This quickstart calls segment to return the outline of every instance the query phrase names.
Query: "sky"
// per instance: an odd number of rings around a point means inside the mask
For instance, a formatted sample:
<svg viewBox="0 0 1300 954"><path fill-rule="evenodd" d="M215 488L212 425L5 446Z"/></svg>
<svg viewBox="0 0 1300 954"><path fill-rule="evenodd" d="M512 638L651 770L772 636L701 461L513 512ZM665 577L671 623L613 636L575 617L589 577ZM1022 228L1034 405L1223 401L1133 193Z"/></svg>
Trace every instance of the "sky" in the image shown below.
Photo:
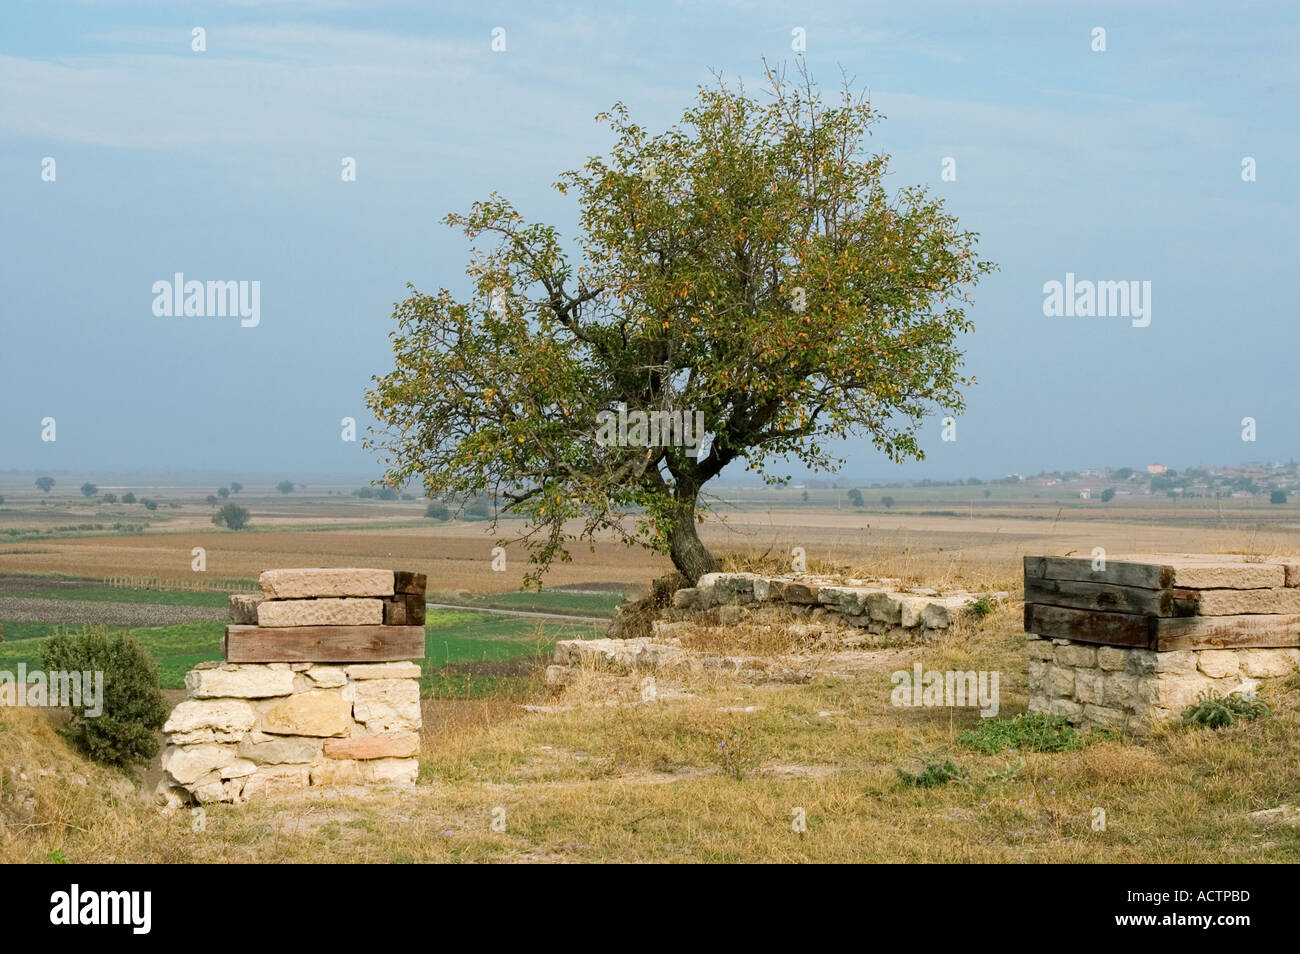
<svg viewBox="0 0 1300 954"><path fill-rule="evenodd" d="M0 471L139 472L378 476L374 452L341 438L343 417L370 424L363 397L372 377L391 368L391 313L407 286L465 292L469 243L440 219L497 190L527 217L575 235L576 205L550 187L559 174L608 149L609 133L592 118L619 99L650 129L668 128L716 71L758 87L763 59L793 64L797 29L806 39L805 62L824 87L838 86L842 69L885 115L868 146L891 156L888 188L923 184L981 238L980 253L1001 267L976 288L965 371L977 377L952 441L942 441L941 413L922 426L926 461L894 466L862 439L843 444L844 477L866 481L960 478L1163 462L1172 467L1292 458L1300 436L1294 367L1300 344L1294 287L1300 169L1300 10L1288 3L742 3L176 2L8 0L0 7ZM180 272L188 279L260 281L260 322L155 316L153 284ZM1045 282L1130 280L1150 289L1150 320L1044 315ZM356 160L356 181L341 180L343 157ZM1254 418L1256 441L1242 442L1243 418Z"/></svg>

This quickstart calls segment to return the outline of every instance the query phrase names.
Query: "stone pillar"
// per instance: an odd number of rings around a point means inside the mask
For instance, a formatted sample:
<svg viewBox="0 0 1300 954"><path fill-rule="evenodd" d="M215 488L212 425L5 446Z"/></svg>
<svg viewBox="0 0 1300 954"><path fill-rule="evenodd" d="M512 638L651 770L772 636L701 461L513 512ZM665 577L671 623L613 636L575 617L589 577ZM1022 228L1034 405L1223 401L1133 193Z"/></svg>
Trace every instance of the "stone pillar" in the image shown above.
<svg viewBox="0 0 1300 954"><path fill-rule="evenodd" d="M423 618L424 576L371 570L288 570L263 573L263 601L243 595L231 598L232 618L245 621L259 614L265 624L229 626L222 654L242 660L199 664L185 676L189 698L175 707L164 727L166 737L160 793L168 800L208 802L234 801L317 786L414 784L417 773L421 715L419 691L420 666L413 660L384 658L393 655L423 656L422 626L322 622L356 615L351 606L374 599L383 603L379 619L397 605L403 619ZM317 657L294 661L275 658L288 654ZM276 588L293 598L277 599ZM308 597L314 586L323 596ZM242 661L251 656L273 661Z"/></svg>

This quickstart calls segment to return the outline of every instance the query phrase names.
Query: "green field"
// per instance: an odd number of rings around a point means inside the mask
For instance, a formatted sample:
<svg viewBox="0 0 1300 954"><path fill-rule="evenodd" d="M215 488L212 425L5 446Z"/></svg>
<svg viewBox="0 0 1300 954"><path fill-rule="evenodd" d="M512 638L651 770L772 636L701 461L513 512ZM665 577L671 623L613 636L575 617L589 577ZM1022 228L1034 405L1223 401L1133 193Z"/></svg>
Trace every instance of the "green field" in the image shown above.
<svg viewBox="0 0 1300 954"><path fill-rule="evenodd" d="M6 592L6 597L45 599L67 601L106 602L142 604L227 607L229 597L223 592L132 589L100 585L81 587L67 587L26 591Z"/></svg>
<svg viewBox="0 0 1300 954"><path fill-rule="evenodd" d="M422 691L426 696L472 698L488 695L517 695L534 681L539 663L552 652L556 639L589 637L597 634L590 626L564 625L464 611L430 611L426 627L426 657L423 661ZM221 621L206 621L128 630L147 649L159 667L161 686L166 689L184 689L184 673L200 662L220 659L219 644L226 624ZM0 644L0 669L15 671L20 662L33 669L41 665L41 647L52 632L76 632L80 627L62 624L4 622L6 642Z"/></svg>
<svg viewBox="0 0 1300 954"><path fill-rule="evenodd" d="M443 594L430 594L430 601L478 607L555 613L606 618L613 618L617 606L625 600L623 592L591 592L556 590L538 592L530 591L518 591L479 595L467 601Z"/></svg>

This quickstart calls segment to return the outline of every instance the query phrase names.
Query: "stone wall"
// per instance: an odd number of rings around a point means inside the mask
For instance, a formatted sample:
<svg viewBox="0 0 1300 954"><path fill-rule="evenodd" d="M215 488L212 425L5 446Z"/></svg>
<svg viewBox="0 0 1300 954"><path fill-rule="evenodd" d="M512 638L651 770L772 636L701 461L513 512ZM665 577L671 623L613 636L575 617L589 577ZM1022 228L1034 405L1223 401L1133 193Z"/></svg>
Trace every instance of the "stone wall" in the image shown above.
<svg viewBox="0 0 1300 954"><path fill-rule="evenodd" d="M164 792L186 801L240 801L259 795L326 785L348 785L372 783L413 784L417 774L420 727L419 665L412 662L330 665L306 663L231 664L202 663L185 676L189 699L178 704L165 724L166 746L162 759Z"/></svg>
<svg viewBox="0 0 1300 954"><path fill-rule="evenodd" d="M1183 710L1208 694L1223 696L1236 692L1252 693L1270 679L1287 676L1300 665L1300 649L1280 648L1214 649L1158 652L1147 649L1102 646L1029 634L1028 639L1029 710L1059 716L1082 728L1094 727L1143 735L1148 734L1157 722L1178 718Z"/></svg>
<svg viewBox="0 0 1300 954"><path fill-rule="evenodd" d="M995 602L1006 598L1007 593L941 592L931 588L902 588L897 580L846 580L817 576L767 577L752 573L713 573L702 576L695 587L679 589L673 596L672 608L663 615L669 620L685 620L699 613L717 609L721 623L738 622L743 608L780 605L795 613L812 616L828 614L836 616L846 624L878 634L888 633L898 638L927 639L939 635L961 617L972 612L971 604L982 598Z"/></svg>
<svg viewBox="0 0 1300 954"><path fill-rule="evenodd" d="M241 801L255 796L322 786L373 784L413 785L417 774L421 716L418 659L424 655L425 576L403 571L345 568L268 570L260 578L261 596L237 594L230 597L231 624L222 642L223 662L202 663L185 675L189 699L174 707L163 729L166 738L159 795L166 801Z"/></svg>

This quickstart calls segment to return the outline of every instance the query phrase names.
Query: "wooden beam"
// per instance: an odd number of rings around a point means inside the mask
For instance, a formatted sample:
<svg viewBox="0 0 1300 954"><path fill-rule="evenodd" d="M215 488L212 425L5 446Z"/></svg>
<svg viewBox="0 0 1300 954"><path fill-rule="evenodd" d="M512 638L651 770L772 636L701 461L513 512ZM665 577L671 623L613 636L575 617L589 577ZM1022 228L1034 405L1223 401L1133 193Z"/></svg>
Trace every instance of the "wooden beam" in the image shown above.
<svg viewBox="0 0 1300 954"><path fill-rule="evenodd" d="M298 662L378 662L422 659L425 655L425 629L421 626L313 626L282 628L267 628L245 625L229 625L222 641L222 656L227 662L242 663Z"/></svg>
<svg viewBox="0 0 1300 954"><path fill-rule="evenodd" d="M1270 648L1289 648L1300 647L1300 614L1255 614L1247 615L1151 620L1152 639L1151 648L1162 652L1167 651L1201 649Z"/></svg>
<svg viewBox="0 0 1300 954"><path fill-rule="evenodd" d="M1112 584L1064 580L1025 578L1025 601L1030 603L1104 612L1113 612L1163 617L1190 616L1196 613L1200 591L1176 589L1150 589Z"/></svg>
<svg viewBox="0 0 1300 954"><path fill-rule="evenodd" d="M1081 642L1136 648L1148 648L1150 643L1149 618L1142 615L1067 608L1031 603L1025 603L1025 628L1027 632L1050 638L1063 638Z"/></svg>

